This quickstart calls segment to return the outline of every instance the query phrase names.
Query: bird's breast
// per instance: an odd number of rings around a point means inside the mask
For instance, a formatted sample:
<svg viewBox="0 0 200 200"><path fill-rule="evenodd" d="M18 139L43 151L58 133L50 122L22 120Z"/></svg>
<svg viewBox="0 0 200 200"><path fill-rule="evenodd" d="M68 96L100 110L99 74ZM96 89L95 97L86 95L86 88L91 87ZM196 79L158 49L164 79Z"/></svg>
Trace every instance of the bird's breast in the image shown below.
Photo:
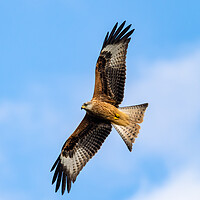
<svg viewBox="0 0 200 200"><path fill-rule="evenodd" d="M91 109L92 114L100 118L110 121L112 123L125 126L129 124L129 119L128 115L127 115L111 104L104 102L98 101L94 101L93 104L92 111Z"/></svg>

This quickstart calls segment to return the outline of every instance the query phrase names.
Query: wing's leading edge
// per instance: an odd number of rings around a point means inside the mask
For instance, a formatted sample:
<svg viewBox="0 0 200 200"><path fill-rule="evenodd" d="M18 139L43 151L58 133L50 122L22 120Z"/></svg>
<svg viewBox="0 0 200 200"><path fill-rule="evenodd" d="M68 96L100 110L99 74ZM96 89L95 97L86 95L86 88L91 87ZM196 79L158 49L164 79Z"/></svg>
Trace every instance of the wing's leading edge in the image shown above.
<svg viewBox="0 0 200 200"><path fill-rule="evenodd" d="M78 175L82 169L86 164L97 152L111 131L111 123L102 119L96 118L88 114L86 114L82 121L74 132L67 140L63 146L61 153L57 159L52 167L51 171L55 170L54 175L52 180L52 184L56 183L56 188L56 193L61 186L61 191L63 195L67 186L68 193L70 191L72 182L74 183ZM104 40L102 48L96 65L95 76L95 87L93 97L93 99L96 99L107 102L118 107L122 101L124 96L124 90L126 75L126 56L128 45L130 41L130 37L134 30L135 29L130 30L131 25L124 28L125 24L125 20L119 27L117 22L109 35L109 31Z"/></svg>
<svg viewBox="0 0 200 200"><path fill-rule="evenodd" d="M61 153L56 161L53 166L51 170L52 171L55 169L54 175L52 180L52 184L56 183L56 187L55 191L57 192L61 184L62 186L62 194L64 194L67 182L67 190L69 194L71 187L71 182L75 182L76 178L81 170L86 164L97 152L100 148L104 141L111 131L111 124L108 122L103 120L97 119L86 114L84 118L72 135L68 139L65 143L62 149Z"/></svg>
<svg viewBox="0 0 200 200"><path fill-rule="evenodd" d="M126 56L128 45L130 41L130 37L134 30L135 29L130 30L131 24L124 29L125 24L125 20L117 29L118 23L116 23L109 35L109 31L104 40L101 52L96 65L95 76L95 86L93 98L100 99L108 102L118 107L118 105L122 102L124 95L124 91L126 75Z"/></svg>

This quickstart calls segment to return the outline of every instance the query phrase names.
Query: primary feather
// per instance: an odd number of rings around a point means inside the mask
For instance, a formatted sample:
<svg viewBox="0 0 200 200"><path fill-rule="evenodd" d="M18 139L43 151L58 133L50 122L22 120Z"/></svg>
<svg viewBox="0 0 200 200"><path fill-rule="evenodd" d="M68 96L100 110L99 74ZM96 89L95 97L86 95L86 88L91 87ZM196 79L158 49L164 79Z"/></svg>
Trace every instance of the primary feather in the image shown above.
<svg viewBox="0 0 200 200"><path fill-rule="evenodd" d="M119 26L118 30L117 27L118 23L116 23L109 36L108 32L105 38L101 52L96 65L95 78L95 88L93 98L108 102L116 106L117 106L122 102L124 95L124 91L126 75L126 57L128 45L130 41L130 37L129 36L133 33L134 29L128 32L131 26L131 25L127 26L123 31L124 24L125 26L125 21Z"/></svg>
<svg viewBox="0 0 200 200"><path fill-rule="evenodd" d="M96 64L95 77L95 87L93 97L91 101L86 103L82 106L87 112L85 116L77 128L67 140L63 146L60 154L52 167L51 171L55 170L54 175L52 180L52 184L56 183L55 191L57 192L61 185L61 191L63 195L67 186L68 193L70 191L72 182L74 183L79 173L86 164L97 152L111 131L112 123L118 131L122 138L130 149L132 148L132 142L134 138L134 134L137 135L139 131L137 123L135 121L133 126L131 121L129 123L129 115L131 120L131 116L136 114L136 110L130 112L122 108L122 112L118 107L122 101L124 96L124 90L126 75L126 56L128 45L130 41L130 35L133 33L134 29L130 30L131 25L124 28L125 24L125 20L120 26L116 23L111 32L106 34L100 54ZM132 135L130 139L126 133L127 129ZM128 112L128 115L125 113ZM138 120L142 118L138 118Z"/></svg>

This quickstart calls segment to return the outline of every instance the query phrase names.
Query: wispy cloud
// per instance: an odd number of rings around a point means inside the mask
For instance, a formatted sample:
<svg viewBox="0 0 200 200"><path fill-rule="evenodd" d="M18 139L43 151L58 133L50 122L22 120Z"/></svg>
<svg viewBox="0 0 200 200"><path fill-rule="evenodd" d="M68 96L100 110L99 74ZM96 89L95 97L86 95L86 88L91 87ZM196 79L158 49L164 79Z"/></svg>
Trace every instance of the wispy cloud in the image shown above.
<svg viewBox="0 0 200 200"><path fill-rule="evenodd" d="M149 68L141 66L140 78L133 82L127 84L124 105L130 105L148 102L149 106L146 113L144 121L141 125L141 130L132 152L130 153L121 139L116 132L111 133L107 140L98 154L94 159L93 166L96 174L96 168L103 168L108 173L112 172L118 175L118 179L122 178L126 173L126 184L130 184L130 177L137 181L142 179L140 175L143 169L139 169L143 161L150 155L153 157L159 155L164 161L170 175L174 164L172 161L177 159L179 163L184 163L183 167L189 163L199 163L199 147L197 142L200 138L198 132L198 118L200 111L200 78L200 50L197 49L187 55L181 56L175 59L158 61L152 63L148 63ZM21 98L21 101L11 100L5 100L0 102L0 123L4 129L10 134L16 129L18 130L15 137L23 148L28 150L27 154L32 153L33 148L37 149L37 153L43 152L55 155L57 150L60 150L62 144L74 129L79 122L79 117L84 113L74 112L73 106L70 106L76 98L76 103L81 105L80 97L87 96L89 92L82 90L81 95L72 91L77 87L85 87L79 84L74 86L65 91L65 85L64 80L59 78L53 89L50 86L46 88L39 84L29 88L26 98ZM178 176L172 175L170 179L165 180L163 185L158 188L154 188L155 185L144 175L144 179L147 178L148 188L153 188L148 194L153 197L158 189L163 196L165 191L172 191L171 187L175 188L179 181L185 178L194 182L194 191L199 179L194 179L192 174L185 176L185 171ZM11 164L13 160L10 156L9 147L6 146L0 150L0 161L7 156L7 164L2 165L14 171ZM120 184L114 177L109 183L114 187ZM62 107L57 100L59 93L64 95L58 97L62 100ZM173 169L173 171L181 169L180 164ZM89 80L86 87L92 87ZM60 91L53 93L56 89L61 87ZM144 198L139 193L136 198ZM9 199L9 195L4 195L5 199ZM50 147L55 144L54 151ZM4 136L8 141L7 132ZM97 182L106 181L103 179ZM130 79L129 73L127 78ZM198 173L197 169L194 174ZM87 167L91 166L88 163Z"/></svg>
<svg viewBox="0 0 200 200"><path fill-rule="evenodd" d="M15 192L10 192L10 191L6 193L7 192L3 191L1 192L0 190L0 199L3 200L14 200L12 199L19 200L28 200L32 199L25 193Z"/></svg>
<svg viewBox="0 0 200 200"><path fill-rule="evenodd" d="M129 198L129 200L161 200L159 199L166 200L186 200L190 199L195 200L199 200L200 198L200 189L199 191L200 185L200 172L194 168L192 167L191 167L184 170L172 174L170 178L162 185L158 187L153 187L152 186L151 191L146 191L143 187L139 193L139 194L133 196L133 197Z"/></svg>
<svg viewBox="0 0 200 200"><path fill-rule="evenodd" d="M133 83L127 90L126 104L131 104L133 98L135 103L149 102L149 106L142 126L141 133L137 141L137 147L139 150L136 155L139 163L141 154L143 159L149 155L153 157L157 155L161 156L164 161L168 171L169 176L163 178L162 184L158 186L149 180L144 176L145 183L140 185L142 186L146 185L147 190L143 188L130 199L139 200L175 199L180 200L192 199L196 200L200 198L200 193L198 188L200 187L200 172L198 168L187 168L187 166L200 165L199 153L200 149L198 142L200 141L198 120L200 115L200 93L197 91L200 91L200 50L199 48L186 55L183 55L176 59L157 61L153 63L147 63L151 66L148 70L145 66L141 70L142 78Z"/></svg>
<svg viewBox="0 0 200 200"><path fill-rule="evenodd" d="M135 142L132 153L129 153L126 147L120 137L116 136L117 132L111 133L110 137L104 147L101 151L106 152L101 160L103 159L106 163L106 167L116 170L120 173L130 173L135 174L136 171L142 174L140 167L142 164L143 160L150 156L156 159L161 158L170 174L171 170L174 166L177 170L191 162L194 163L200 163L198 152L199 148L198 142L200 139L198 128L198 119L200 111L200 93L196 91L200 91L200 49L195 49L189 54L180 56L175 59L157 61L147 64L151 66L148 69L142 65L140 78L128 85L123 105L130 105L148 102L149 106L145 115L144 121L141 125L140 133Z"/></svg>
<svg viewBox="0 0 200 200"><path fill-rule="evenodd" d="M19 101L5 100L0 102L0 124L2 124L2 127L7 127L4 131L9 132L8 126L12 124L15 128L19 128L21 130L19 134L27 135L37 129L51 129L54 127L59 128L59 126L63 121L61 117L61 113L58 113L53 106L48 103L50 102L42 102L38 103L33 100L34 101ZM44 136L45 132L43 132L42 136Z"/></svg>
<svg viewBox="0 0 200 200"><path fill-rule="evenodd" d="M198 49L187 55L185 55L176 59L157 61L153 63L147 63L152 67L148 68L144 67L141 68L142 78L133 83L132 87L127 87L126 103L131 105L134 98L134 103L138 103L149 102L149 107L147 110L146 117L142 126L142 130L143 134L138 137L142 137L142 144L147 151L153 150L163 152L169 152L169 146L171 151L174 150L178 153L177 147L182 147L187 143L188 139L195 136L195 132L194 129L197 124L197 120L200 110L200 93L197 91L200 91L200 50Z"/></svg>

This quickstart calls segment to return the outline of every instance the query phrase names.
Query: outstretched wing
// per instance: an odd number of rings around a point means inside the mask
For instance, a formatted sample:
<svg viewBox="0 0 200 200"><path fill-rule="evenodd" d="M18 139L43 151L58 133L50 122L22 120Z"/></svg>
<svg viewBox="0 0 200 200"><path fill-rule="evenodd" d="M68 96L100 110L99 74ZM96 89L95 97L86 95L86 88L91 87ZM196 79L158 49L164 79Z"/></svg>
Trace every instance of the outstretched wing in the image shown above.
<svg viewBox="0 0 200 200"><path fill-rule="evenodd" d="M72 135L68 139L63 146L61 153L51 169L51 171L56 168L55 172L53 177L52 184L57 180L56 187L56 193L59 188L62 181L62 193L63 195L66 187L66 181L67 183L68 194L71 188L71 182L75 182L77 176L82 169L85 165L96 153L100 148L104 141L111 131L111 126L110 122L98 119L86 114L84 118Z"/></svg>
<svg viewBox="0 0 200 200"><path fill-rule="evenodd" d="M119 26L118 30L117 27L118 23L117 22L109 35L109 31L105 38L101 52L96 65L95 76L95 88L93 98L100 99L108 102L116 106L118 106L122 102L124 95L124 90L126 75L126 56L128 45L130 41L130 36L135 29L128 31L132 25L130 25L123 29L124 25L125 25L125 21Z"/></svg>

